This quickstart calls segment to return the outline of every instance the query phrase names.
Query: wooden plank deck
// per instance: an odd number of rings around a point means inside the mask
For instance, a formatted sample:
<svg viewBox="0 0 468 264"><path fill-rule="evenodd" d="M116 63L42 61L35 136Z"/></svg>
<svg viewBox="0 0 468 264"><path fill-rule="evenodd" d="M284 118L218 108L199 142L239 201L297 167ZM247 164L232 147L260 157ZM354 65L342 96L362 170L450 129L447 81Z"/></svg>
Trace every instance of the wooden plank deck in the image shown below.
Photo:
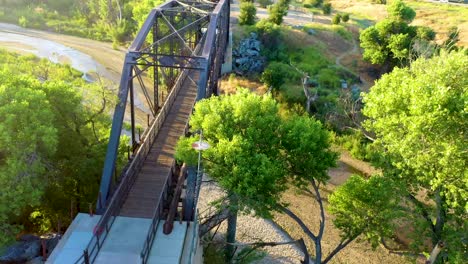
<svg viewBox="0 0 468 264"><path fill-rule="evenodd" d="M152 218L155 210L159 202L160 195L163 190L164 184L169 176L174 159L175 146L179 137L183 135L187 121L192 111L192 107L196 98L197 86L187 77L177 96L158 134L134 183L120 211L120 216L144 218ZM188 75L196 81L198 73L194 73Z"/></svg>

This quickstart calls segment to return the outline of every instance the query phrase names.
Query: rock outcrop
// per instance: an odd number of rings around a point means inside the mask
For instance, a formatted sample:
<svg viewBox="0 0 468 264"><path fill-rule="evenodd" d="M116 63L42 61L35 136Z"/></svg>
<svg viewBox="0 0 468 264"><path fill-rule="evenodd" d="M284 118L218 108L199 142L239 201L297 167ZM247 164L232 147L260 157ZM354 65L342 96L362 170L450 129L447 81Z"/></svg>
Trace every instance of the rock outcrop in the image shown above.
<svg viewBox="0 0 468 264"><path fill-rule="evenodd" d="M239 46L233 50L233 68L236 73L240 75L247 75L252 74L259 73L263 70L265 62L265 58L261 56L260 52L261 46L261 42L257 38L257 33L251 33L249 38L244 39L240 41Z"/></svg>

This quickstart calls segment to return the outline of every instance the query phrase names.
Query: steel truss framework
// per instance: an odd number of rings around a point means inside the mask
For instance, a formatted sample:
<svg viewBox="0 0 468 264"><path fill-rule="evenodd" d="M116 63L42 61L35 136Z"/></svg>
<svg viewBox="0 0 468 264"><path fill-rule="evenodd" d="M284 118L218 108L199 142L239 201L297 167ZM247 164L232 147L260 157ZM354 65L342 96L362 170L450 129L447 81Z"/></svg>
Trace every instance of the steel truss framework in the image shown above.
<svg viewBox="0 0 468 264"><path fill-rule="evenodd" d="M128 99L130 108L131 122L131 137L134 152L141 143L137 140L135 130L135 87L139 86L144 96L154 122L164 102L164 96L170 92L178 78L188 78L197 84L197 101L212 95L218 95L218 83L229 34L229 0L221 0L217 2L202 0L187 1L183 0L170 0L152 10L126 54L118 93L119 101L115 109L110 136L101 182L97 206L97 212L102 213L108 205L115 172L120 137ZM195 70L200 72L198 80L192 80L186 73L190 70Z"/></svg>

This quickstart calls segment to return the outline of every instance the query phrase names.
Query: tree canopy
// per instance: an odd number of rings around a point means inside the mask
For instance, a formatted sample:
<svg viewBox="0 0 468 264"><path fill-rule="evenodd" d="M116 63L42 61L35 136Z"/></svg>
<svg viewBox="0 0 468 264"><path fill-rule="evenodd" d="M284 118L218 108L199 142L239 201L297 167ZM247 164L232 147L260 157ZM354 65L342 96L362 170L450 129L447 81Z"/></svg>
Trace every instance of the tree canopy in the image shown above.
<svg viewBox="0 0 468 264"><path fill-rule="evenodd" d="M363 58L371 63L383 65L385 72L389 72L395 65L405 65L412 60L412 48L416 41L430 41L434 39L435 35L434 31L427 27L421 26L413 26L409 25L415 17L415 11L406 5L400 0L392 2L387 8L388 14L387 18L362 31L360 35L360 46L364 49Z"/></svg>
<svg viewBox="0 0 468 264"><path fill-rule="evenodd" d="M409 68L396 68L389 74L383 76L363 99L365 106L363 113L370 118L364 123L365 127L377 135L376 145L382 146L387 161L385 169L387 176L404 183L410 199L414 203L426 221L426 226L430 233L434 246L441 241L446 244L445 257L453 260L454 256L463 252L458 250L464 245L466 250L466 242L463 237L467 230L462 219L466 219L468 194L467 153L467 124L468 74L468 56L461 50L460 52L444 52L430 59L420 59L412 63ZM422 191L436 206L429 205L423 201L418 201L417 197Z"/></svg>
<svg viewBox="0 0 468 264"><path fill-rule="evenodd" d="M88 84L81 78L81 74L66 66L61 66L30 56L20 56L0 50L0 182L2 186L0 197L0 245L11 239L22 226L27 226L32 232L45 232L56 226L58 220L65 226L70 220L70 204L72 200L77 210L87 210L89 203L95 203L97 196L103 161L105 154L110 124L109 108L115 101L109 90L98 84Z"/></svg>

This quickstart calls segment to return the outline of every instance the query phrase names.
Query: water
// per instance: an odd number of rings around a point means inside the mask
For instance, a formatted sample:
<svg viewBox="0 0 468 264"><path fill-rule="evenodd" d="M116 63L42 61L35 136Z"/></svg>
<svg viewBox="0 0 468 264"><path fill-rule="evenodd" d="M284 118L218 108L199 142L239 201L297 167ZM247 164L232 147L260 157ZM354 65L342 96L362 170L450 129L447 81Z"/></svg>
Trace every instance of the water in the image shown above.
<svg viewBox="0 0 468 264"><path fill-rule="evenodd" d="M45 58L55 63L59 63L63 64L68 63L73 68L85 74L95 72L102 76L108 76L109 74L102 65L97 62L90 56L74 49L55 42L18 33L6 32L0 32L0 45L10 50L17 51L23 53L25 52L33 54L41 58Z"/></svg>
<svg viewBox="0 0 468 264"><path fill-rule="evenodd" d="M93 82L96 75L106 78L115 83L119 83L120 79L116 79L115 74L111 74L106 68L95 60L89 55L69 47L53 41L33 36L34 32L15 25L10 24L0 23L0 47L13 51L33 54L41 58L45 58L55 63L68 64L73 68L83 73L83 79L89 82ZM135 106L144 113L150 113L150 110L141 98L143 97L140 86L136 84Z"/></svg>

